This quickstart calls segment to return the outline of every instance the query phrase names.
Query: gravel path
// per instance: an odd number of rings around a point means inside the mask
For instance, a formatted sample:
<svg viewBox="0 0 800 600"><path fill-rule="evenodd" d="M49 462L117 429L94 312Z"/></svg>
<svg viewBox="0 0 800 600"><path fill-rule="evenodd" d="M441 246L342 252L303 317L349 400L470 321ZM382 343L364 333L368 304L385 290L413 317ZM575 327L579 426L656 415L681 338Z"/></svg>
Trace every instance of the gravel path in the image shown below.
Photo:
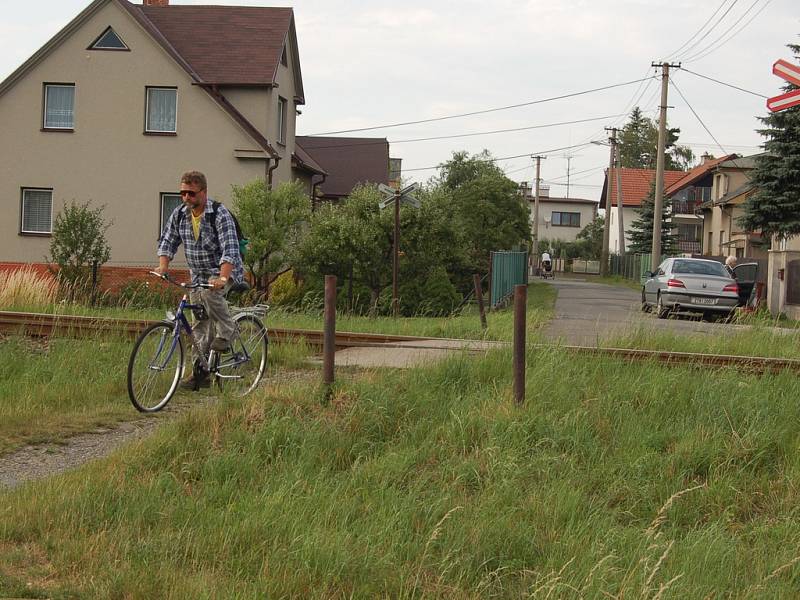
<svg viewBox="0 0 800 600"><path fill-rule="evenodd" d="M182 395L172 400L163 411L120 424L116 426L70 437L62 443L54 443L26 446L0 457L0 495L3 491L12 489L26 482L40 479L59 474L80 466L87 462L107 456L121 446L148 435L161 425L173 420L180 415L199 406L205 406L216 400L216 396L194 396ZM318 377L318 373L303 371L286 371L269 376L265 383L269 384Z"/></svg>

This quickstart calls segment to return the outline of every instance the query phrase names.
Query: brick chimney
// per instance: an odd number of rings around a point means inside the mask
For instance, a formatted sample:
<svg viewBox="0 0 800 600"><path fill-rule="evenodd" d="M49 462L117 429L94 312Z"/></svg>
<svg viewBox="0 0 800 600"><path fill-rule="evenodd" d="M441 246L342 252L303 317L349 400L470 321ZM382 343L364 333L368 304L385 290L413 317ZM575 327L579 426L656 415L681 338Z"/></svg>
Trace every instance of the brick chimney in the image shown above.
<svg viewBox="0 0 800 600"><path fill-rule="evenodd" d="M146 6L157 6L162 7L169 6L169 0L143 0L143 5Z"/></svg>

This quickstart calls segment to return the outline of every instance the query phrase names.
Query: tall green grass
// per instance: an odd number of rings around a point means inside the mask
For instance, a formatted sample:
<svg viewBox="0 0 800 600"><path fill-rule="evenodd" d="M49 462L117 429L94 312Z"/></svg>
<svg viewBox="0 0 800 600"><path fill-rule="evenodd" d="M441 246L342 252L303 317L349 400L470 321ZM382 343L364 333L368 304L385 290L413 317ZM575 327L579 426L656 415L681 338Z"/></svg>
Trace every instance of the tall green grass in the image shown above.
<svg viewBox="0 0 800 600"><path fill-rule="evenodd" d="M721 324L717 335L685 333L687 332L655 331L649 327L638 328L607 342L606 346L612 347L691 352L784 358L800 358L800 329L777 328L762 322L755 321L747 328L739 328L734 325Z"/></svg>
<svg viewBox="0 0 800 600"><path fill-rule="evenodd" d="M0 461L3 454L25 444L59 442L73 435L140 417L127 398L127 364L133 345L133 340L104 337L84 340L54 339L45 342L14 336L0 339ZM306 362L311 350L306 344L270 344L266 378L286 369L308 369ZM172 405L195 402L194 394L180 391L172 401ZM212 388L207 395L216 396L219 390ZM189 349L185 342L184 347L188 363Z"/></svg>
<svg viewBox="0 0 800 600"><path fill-rule="evenodd" d="M337 314L337 329L341 331L368 332L413 336L503 340L511 340L513 330L513 310L509 308L487 312L488 330L482 331L477 308L470 305L453 315L446 317L434 317L424 316L395 319L391 317L372 317L342 314ZM144 309L125 304L113 307L87 307L79 304L65 303L53 303L45 306L22 303L8 306L5 310L40 312L57 314L146 319L162 319L165 311L159 309ZM557 291L551 286L540 283L532 283L529 287L527 302L528 308L528 327L533 330L539 328L551 317ZM296 311L273 306L265 319L267 327L284 328L323 329L323 314L321 310Z"/></svg>
<svg viewBox="0 0 800 600"><path fill-rule="evenodd" d="M431 598L791 598L799 587L800 487L798 380L790 374L757 378L726 369L704 374L694 370L602 360L578 360L555 349L528 353L527 403L519 408L511 400L510 353L497 351L480 360L460 355L431 368L402 372L372 372L362 379L339 383L326 403L316 387L295 383L268 388L261 395L188 413L156 434L82 470L3 495L0 511L0 594L74 598Z"/></svg>

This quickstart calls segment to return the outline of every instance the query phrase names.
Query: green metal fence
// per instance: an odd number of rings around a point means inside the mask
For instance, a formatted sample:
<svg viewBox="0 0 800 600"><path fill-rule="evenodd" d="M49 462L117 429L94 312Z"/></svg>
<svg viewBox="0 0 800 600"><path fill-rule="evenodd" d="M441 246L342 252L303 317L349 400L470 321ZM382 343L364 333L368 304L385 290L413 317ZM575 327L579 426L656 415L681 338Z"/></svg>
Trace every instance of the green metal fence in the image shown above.
<svg viewBox="0 0 800 600"><path fill-rule="evenodd" d="M646 273L653 270L651 263L651 254L633 254L624 256L614 255L610 256L610 274L615 275L619 275L628 279L639 282L646 280ZM662 256L662 262L667 256Z"/></svg>
<svg viewBox="0 0 800 600"><path fill-rule="evenodd" d="M514 285L527 284L528 252L491 252L490 304L493 309L513 295Z"/></svg>

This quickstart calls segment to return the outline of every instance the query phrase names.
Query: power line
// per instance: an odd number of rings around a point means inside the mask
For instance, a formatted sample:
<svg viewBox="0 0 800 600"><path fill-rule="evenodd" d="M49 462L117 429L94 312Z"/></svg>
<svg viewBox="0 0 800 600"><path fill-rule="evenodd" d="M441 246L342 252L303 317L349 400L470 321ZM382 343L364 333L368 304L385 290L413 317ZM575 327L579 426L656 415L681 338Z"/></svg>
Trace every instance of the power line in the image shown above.
<svg viewBox="0 0 800 600"><path fill-rule="evenodd" d="M591 144L591 142L584 143L556 148L535 152L528 152L523 154L505 157L494 158L485 160L479 160L479 162L495 162L503 160L509 160L517 158L528 157L532 154L544 154L557 151L587 146ZM437 169L441 167L441 164L429 167L414 168L408 169L403 169L403 173Z"/></svg>
<svg viewBox="0 0 800 600"><path fill-rule="evenodd" d="M312 152L319 149L340 148L345 148L363 146L407 143L460 138L522 131L567 125L604 120L618 116L617 114L583 119L513 128L458 134L399 140L376 140L350 143L308 146L308 151Z"/></svg>
<svg viewBox="0 0 800 600"><path fill-rule="evenodd" d="M742 14L738 20L719 37L716 41L697 53L684 59L685 62L692 62L706 57L719 49L726 44L744 29L770 4L772 0L767 0L763 6L747 21L736 31L729 37L723 41L721 41L723 37L735 27L755 6L759 0L754 0L753 4Z"/></svg>
<svg viewBox="0 0 800 600"><path fill-rule="evenodd" d="M538 104L574 97L624 86L640 83L640 79L625 82L557 96L517 104L465 113L420 120L359 128L311 134L311 136L321 136L381 129L426 123L477 115L523 107Z"/></svg>
<svg viewBox="0 0 800 600"><path fill-rule="evenodd" d="M768 96L764 95L739 87L735 85L724 82L692 71L684 67L678 67L682 70L689 73L701 78L706 79L719 84L753 95L763 98L768 98Z"/></svg>
<svg viewBox="0 0 800 600"><path fill-rule="evenodd" d="M684 101L701 125L722 151L724 155L730 154L718 141L688 101L678 86L674 83L673 79L669 81L670 85L672 85ZM737 168L740 168L736 161L735 157L732 161Z"/></svg>
<svg viewBox="0 0 800 600"><path fill-rule="evenodd" d="M689 46L683 50L683 56L690 52L700 43L719 25L720 25L725 18L733 8L737 4L738 0L734 0L731 4L725 11L719 19L704 35ZM677 60L681 60L679 56ZM723 6L725 3L723 1Z"/></svg>
<svg viewBox="0 0 800 600"><path fill-rule="evenodd" d="M666 61L668 57L673 57L683 50L696 36L700 34L722 8L729 0L723 0L718 7L699 29L682 45L678 49L666 56L662 62ZM713 27L704 35L707 36L713 28Z"/></svg>

